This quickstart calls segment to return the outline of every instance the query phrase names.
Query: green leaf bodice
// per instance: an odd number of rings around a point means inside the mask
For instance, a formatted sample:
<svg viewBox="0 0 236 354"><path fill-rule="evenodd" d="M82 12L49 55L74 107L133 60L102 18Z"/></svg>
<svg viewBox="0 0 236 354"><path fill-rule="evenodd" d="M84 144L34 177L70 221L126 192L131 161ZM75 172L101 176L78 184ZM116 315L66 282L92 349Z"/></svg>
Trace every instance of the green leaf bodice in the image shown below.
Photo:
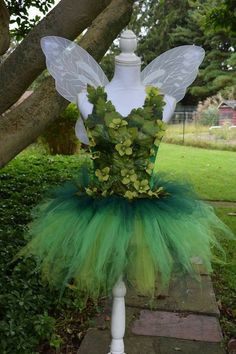
<svg viewBox="0 0 236 354"><path fill-rule="evenodd" d="M130 199L136 198L157 197L165 193L163 188L152 185L152 180L154 164L158 148L165 131L165 125L162 119L162 115L164 103L163 98L156 88L150 87L147 90L147 95L143 107L137 109L133 109L127 117L124 117L119 114L111 102L107 100L107 95L102 87L95 88L88 85L88 100L93 106L93 111L84 122L89 136L91 152L93 161L94 176L85 192L92 196L101 196L106 197L113 194L121 196Z"/></svg>

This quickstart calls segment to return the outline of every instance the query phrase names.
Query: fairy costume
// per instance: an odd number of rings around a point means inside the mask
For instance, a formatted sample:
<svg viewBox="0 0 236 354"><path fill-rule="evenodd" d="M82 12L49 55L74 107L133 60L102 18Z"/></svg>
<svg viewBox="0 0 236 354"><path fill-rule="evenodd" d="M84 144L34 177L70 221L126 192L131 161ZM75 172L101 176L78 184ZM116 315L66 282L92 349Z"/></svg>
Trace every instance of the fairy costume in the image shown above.
<svg viewBox="0 0 236 354"><path fill-rule="evenodd" d="M188 187L180 183L166 181L153 172L157 151L165 130L165 125L162 120L163 98L156 88L149 88L143 108L134 109L127 117L122 117L115 109L111 102L107 100L107 96L102 87L94 88L91 85L88 89L88 99L93 105L93 110L84 124L89 137L91 149L91 164L82 167L76 180L61 186L51 199L43 203L38 209L38 217L31 226L30 231L33 237L23 253L35 255L41 265L44 278L52 285L63 289L71 281L90 296L95 298L100 295L109 293L121 275L132 286L143 294L153 295L157 278L159 287L169 282L173 268L194 275L196 270L192 263L192 257L200 257L207 270L211 271L211 247L218 244L215 235L216 230L227 233L226 227L215 215L212 208L196 198Z"/></svg>

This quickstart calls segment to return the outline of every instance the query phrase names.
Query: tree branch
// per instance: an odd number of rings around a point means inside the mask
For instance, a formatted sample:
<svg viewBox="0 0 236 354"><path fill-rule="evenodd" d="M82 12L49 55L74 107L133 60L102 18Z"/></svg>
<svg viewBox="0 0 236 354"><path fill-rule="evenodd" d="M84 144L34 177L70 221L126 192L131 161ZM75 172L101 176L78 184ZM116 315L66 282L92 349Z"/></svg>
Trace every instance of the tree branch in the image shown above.
<svg viewBox="0 0 236 354"><path fill-rule="evenodd" d="M29 86L45 68L45 59L39 44L42 37L48 35L53 35L62 36L67 38L73 40L86 28L91 25L92 21L106 6L112 0L61 0L57 6L44 18L30 32L7 59L3 63L0 67L0 114L4 112L17 101Z"/></svg>
<svg viewBox="0 0 236 354"><path fill-rule="evenodd" d="M10 39L9 26L10 16L7 8L5 4L4 0L0 0L0 56L4 54L8 49L10 44Z"/></svg>
<svg viewBox="0 0 236 354"><path fill-rule="evenodd" d="M55 86L54 80L50 77L45 80L38 90L12 111L2 117L0 124L0 166L3 166L21 151L30 144L45 130L47 126L57 118L61 111L65 109L68 104L66 100L57 94L54 88ZM97 17L79 44L91 53L96 60L100 60L106 52L114 39L129 21L132 11L133 0L113 0L109 6Z"/></svg>

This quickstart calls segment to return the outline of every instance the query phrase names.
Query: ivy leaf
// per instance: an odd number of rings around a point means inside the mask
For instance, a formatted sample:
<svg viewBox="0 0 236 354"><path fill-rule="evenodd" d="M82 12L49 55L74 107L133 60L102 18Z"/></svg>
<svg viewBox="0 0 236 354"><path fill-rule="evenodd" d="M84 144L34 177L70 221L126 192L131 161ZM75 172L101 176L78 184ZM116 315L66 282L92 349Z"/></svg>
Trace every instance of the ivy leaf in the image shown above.
<svg viewBox="0 0 236 354"><path fill-rule="evenodd" d="M104 120L107 127L109 127L109 126L115 118L116 119L123 119L123 118L118 112L114 111L112 112L106 112L104 116Z"/></svg>
<svg viewBox="0 0 236 354"><path fill-rule="evenodd" d="M144 118L143 120L142 116L136 113L136 114L129 116L129 124L132 128L133 127L141 128L143 124Z"/></svg>
<svg viewBox="0 0 236 354"><path fill-rule="evenodd" d="M103 99L103 101L106 101L107 97L107 94L105 92L103 87L98 87L96 88L90 85L87 85L87 95L89 102L95 105L99 99Z"/></svg>
<svg viewBox="0 0 236 354"><path fill-rule="evenodd" d="M146 121L149 120L153 120L153 107L149 106L145 107L145 105L142 112L142 116Z"/></svg>
<svg viewBox="0 0 236 354"><path fill-rule="evenodd" d="M97 100L96 107L96 112L98 116L99 117L103 118L106 112L106 102L103 97L99 97Z"/></svg>
<svg viewBox="0 0 236 354"><path fill-rule="evenodd" d="M146 134L150 135L150 136L154 137L160 129L157 125L155 121L151 120L153 121L147 121L143 124L142 131Z"/></svg>
<svg viewBox="0 0 236 354"><path fill-rule="evenodd" d="M130 127L132 128L128 128L128 131L130 135L132 140L136 140L138 135L138 129L135 127Z"/></svg>

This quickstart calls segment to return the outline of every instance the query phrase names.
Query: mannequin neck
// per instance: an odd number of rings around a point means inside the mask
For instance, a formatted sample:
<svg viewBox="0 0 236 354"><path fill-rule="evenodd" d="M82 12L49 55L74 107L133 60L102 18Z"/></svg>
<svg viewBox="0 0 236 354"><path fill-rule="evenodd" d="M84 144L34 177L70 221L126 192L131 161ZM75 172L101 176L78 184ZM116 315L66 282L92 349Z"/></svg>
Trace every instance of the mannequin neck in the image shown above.
<svg viewBox="0 0 236 354"><path fill-rule="evenodd" d="M141 84L140 69L141 65L138 64L134 65L120 65L116 63L114 75L109 85L110 88L123 89L139 89L143 87L142 82Z"/></svg>

